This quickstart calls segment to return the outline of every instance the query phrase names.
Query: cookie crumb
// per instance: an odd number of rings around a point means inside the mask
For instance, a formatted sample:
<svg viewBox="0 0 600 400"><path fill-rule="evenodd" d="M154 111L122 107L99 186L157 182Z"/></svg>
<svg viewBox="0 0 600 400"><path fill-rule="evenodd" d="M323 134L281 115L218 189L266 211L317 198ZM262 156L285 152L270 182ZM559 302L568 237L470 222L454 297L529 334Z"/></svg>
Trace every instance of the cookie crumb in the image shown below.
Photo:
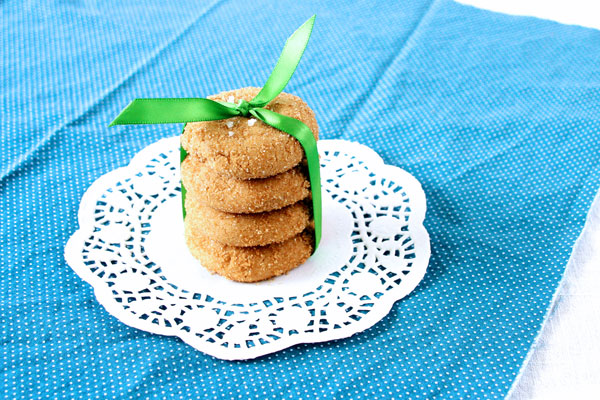
<svg viewBox="0 0 600 400"><path fill-rule="evenodd" d="M248 126L253 126L256 122L257 120L253 118L252 118L250 119L249 119L247 123L248 123Z"/></svg>

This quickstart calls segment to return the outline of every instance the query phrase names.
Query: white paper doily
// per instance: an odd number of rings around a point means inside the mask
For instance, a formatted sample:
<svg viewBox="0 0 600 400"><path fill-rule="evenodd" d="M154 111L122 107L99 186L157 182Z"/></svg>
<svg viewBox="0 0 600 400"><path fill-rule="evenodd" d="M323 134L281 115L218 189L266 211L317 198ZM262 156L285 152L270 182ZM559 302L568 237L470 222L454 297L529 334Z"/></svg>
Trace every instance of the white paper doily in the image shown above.
<svg viewBox="0 0 600 400"><path fill-rule="evenodd" d="M383 318L395 302L410 293L424 276L430 256L429 236L423 226L426 207L425 197L419 182L404 170L385 164L377 154L366 146L341 140L322 140L318 142L320 156L323 199L323 237L317 252L304 264L285 275L260 283L237 283L209 273L190 255L184 242L179 179L179 136L153 143L136 155L128 166L110 172L93 183L82 198L78 216L80 229L73 234L65 248L65 258L77 274L93 286L98 300L109 312L127 325L158 334L177 336L197 349L218 358L231 360L255 358L301 343L318 342L347 337L368 328Z"/></svg>

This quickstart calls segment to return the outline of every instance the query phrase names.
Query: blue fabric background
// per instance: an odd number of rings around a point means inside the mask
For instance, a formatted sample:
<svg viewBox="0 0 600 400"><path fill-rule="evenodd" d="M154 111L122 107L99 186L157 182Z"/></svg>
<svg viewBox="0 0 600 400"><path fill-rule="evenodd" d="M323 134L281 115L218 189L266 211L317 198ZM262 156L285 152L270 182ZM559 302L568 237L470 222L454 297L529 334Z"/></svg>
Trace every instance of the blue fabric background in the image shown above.
<svg viewBox="0 0 600 400"><path fill-rule="evenodd" d="M509 390L543 321L600 180L600 71L600 35L597 31L528 18L506 16L459 5L446 0L413 2L265 1L128 2L2 2L0 66L1 214L0 235L1 393L10 398L165 398L169 397L248 398L502 398ZM180 133L179 126L106 127L133 97L198 97L233 88L263 84L287 36L314 12L318 17L311 43L287 90L304 98L316 111L324 138L344 138L370 145L388 162L408 170L421 181L429 201L426 225L431 235L433 253L428 274L413 294L397 304L380 323L356 337L320 344L302 345L249 362L225 362L196 351L179 340L138 331L118 322L95 301L92 289L67 266L63 258L63 245L77 228L76 214L83 191L99 176L125 164L139 150L158 139Z"/></svg>

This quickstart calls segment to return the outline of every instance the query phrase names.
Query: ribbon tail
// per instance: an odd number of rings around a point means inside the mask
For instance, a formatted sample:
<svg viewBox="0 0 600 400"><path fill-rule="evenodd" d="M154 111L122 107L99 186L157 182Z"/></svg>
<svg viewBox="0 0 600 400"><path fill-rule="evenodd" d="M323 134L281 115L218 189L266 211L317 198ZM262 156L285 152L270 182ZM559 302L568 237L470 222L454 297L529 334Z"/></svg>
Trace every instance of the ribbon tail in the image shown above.
<svg viewBox="0 0 600 400"><path fill-rule="evenodd" d="M171 99L150 98L146 99L135 99L121 112L109 126L118 125L143 124L161 124L202 121L219 120L229 118L241 114L235 108L212 100L201 98L177 98Z"/></svg>
<svg viewBox="0 0 600 400"><path fill-rule="evenodd" d="M313 209L313 214L315 229L315 252L321 239L322 227L322 205L320 175L320 164L316 140L312 132L308 126L299 120L262 108L250 110L250 113L258 119L269 125L290 135L298 140L302 146L307 157L309 177L311 186Z"/></svg>
<svg viewBox="0 0 600 400"><path fill-rule="evenodd" d="M183 218L185 221L186 213L186 208L185 203L187 192L187 191L181 179L180 178L181 192L181 196L182 210ZM180 145L180 167L181 165L188 154L186 150ZM182 134L183 136L183 132L182 130Z"/></svg>
<svg viewBox="0 0 600 400"><path fill-rule="evenodd" d="M249 103L254 107L263 107L280 94L286 86L293 75L302 57L311 35L316 16L317 15L313 15L289 37L272 72L261 90Z"/></svg>

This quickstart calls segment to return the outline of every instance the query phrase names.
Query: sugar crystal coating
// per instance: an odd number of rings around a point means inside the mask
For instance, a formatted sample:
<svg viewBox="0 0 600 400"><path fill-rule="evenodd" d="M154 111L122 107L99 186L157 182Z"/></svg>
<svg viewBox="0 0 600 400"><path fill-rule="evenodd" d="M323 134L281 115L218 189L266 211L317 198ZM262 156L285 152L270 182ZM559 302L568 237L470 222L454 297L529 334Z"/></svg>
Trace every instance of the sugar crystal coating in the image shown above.
<svg viewBox="0 0 600 400"><path fill-rule="evenodd" d="M271 244L266 246L246 247L235 247L222 244L205 236L200 232L195 231L193 226L187 224L185 234L186 242L193 256L197 258L206 269L235 281L246 282L255 282L260 281L284 274L300 265L309 258L313 250L313 239L310 232L304 232L280 243Z"/></svg>
<svg viewBox="0 0 600 400"><path fill-rule="evenodd" d="M255 282L283 274L303 263L312 253L314 246L314 227L309 206L310 188L302 146L295 138L254 118L241 116L219 121L187 123L181 139L182 146L188 154L181 164L181 180L187 191L186 199L185 238L192 255L200 260L204 267L230 279L242 282ZM318 127L312 110L298 97L282 92L266 108L305 122L318 140ZM212 100L235 102L249 101L259 92L259 88L245 88L211 96Z"/></svg>
<svg viewBox="0 0 600 400"><path fill-rule="evenodd" d="M222 244L241 247L260 246L284 241L304 231L309 225L310 212L308 206L302 201L275 211L251 214L235 214L222 212L210 207L204 206L193 196L187 196L186 201L186 224L193 225L195 230Z"/></svg>
<svg viewBox="0 0 600 400"><path fill-rule="evenodd" d="M195 196L202 205L208 206L224 212L233 213L255 213L276 210L295 203L306 198L310 195L310 184L304 172L298 167L272 177L262 179L244 180L229 178L220 175L205 163L193 156L188 155L181 165L181 178L189 196Z"/></svg>
<svg viewBox="0 0 600 400"><path fill-rule="evenodd" d="M304 156L304 151L298 141L290 135L256 120L250 124L251 119L239 116L226 119L234 124L231 129L222 121L200 121L186 124L181 142L187 153L193 155L207 163L211 168L220 174L240 179L264 178L284 172L299 164ZM299 97L286 93L282 93L264 108L301 120L310 128L316 138L318 138L318 126L313 111ZM237 99L251 100L258 92L260 88L243 88L209 97L214 100L223 100L233 96ZM230 136L230 131L235 133Z"/></svg>

